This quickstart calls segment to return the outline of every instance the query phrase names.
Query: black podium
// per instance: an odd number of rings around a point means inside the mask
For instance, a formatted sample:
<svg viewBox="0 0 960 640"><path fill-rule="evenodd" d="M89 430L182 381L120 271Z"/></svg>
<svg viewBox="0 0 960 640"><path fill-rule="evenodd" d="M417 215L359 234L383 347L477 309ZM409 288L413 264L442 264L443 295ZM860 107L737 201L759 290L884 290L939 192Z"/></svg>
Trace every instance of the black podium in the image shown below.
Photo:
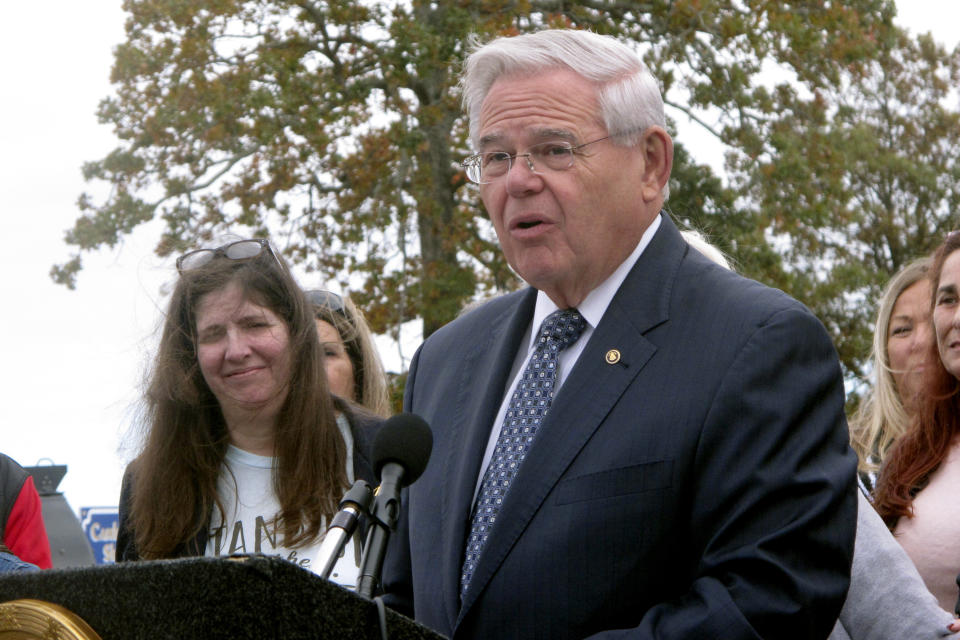
<svg viewBox="0 0 960 640"><path fill-rule="evenodd" d="M0 575L0 603L27 598L55 603L80 616L103 640L214 639L268 639L288 640L330 638L381 639L377 604L278 558L251 556L234 559L199 558L129 563ZM442 640L442 636L392 611L386 610L387 636L392 640Z"/></svg>

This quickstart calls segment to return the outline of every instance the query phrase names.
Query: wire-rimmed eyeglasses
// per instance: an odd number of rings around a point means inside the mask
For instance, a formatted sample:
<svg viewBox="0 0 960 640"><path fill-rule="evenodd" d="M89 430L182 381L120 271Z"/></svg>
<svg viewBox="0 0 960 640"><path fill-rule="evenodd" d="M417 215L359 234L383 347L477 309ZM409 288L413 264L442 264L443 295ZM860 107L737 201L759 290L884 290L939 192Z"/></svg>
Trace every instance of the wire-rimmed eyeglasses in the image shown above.
<svg viewBox="0 0 960 640"><path fill-rule="evenodd" d="M468 179L477 184L487 184L509 172L516 158L524 158L531 172L540 174L539 168L545 168L554 171L565 171L573 166L575 156L582 148L612 137L608 135L576 146L564 141L552 141L540 143L530 146L525 153L512 154L502 151L497 151L478 153L468 157L462 163Z"/></svg>
<svg viewBox="0 0 960 640"><path fill-rule="evenodd" d="M221 257L238 261L254 259L261 255L264 251L268 251L282 268L282 265L279 259L266 239L248 239L231 242L215 248L204 248L191 251L180 256L176 261L176 267L179 273L197 269L207 264L216 257Z"/></svg>

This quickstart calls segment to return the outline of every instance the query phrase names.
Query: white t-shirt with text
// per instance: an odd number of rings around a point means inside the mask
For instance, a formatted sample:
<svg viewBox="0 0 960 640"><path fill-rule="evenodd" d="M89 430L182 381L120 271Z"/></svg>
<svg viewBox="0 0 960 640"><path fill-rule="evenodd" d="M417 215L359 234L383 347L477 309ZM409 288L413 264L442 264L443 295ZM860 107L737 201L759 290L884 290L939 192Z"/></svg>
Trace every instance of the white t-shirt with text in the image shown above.
<svg viewBox="0 0 960 640"><path fill-rule="evenodd" d="M317 557L324 537L323 533L309 544L294 549L285 546L275 521L279 511L279 505L272 484L273 457L261 456L228 445L223 468L218 483L218 490L227 513L227 526L222 526L219 512L215 507L212 513L205 555L213 557L255 553L279 556L307 570L320 572L322 559ZM361 542L358 535L354 535L335 565L328 579L351 590L356 585L361 557ZM349 484L354 482L352 459L353 441L344 417L338 416L338 425L347 445L347 474ZM324 521L321 531L325 531L327 525Z"/></svg>

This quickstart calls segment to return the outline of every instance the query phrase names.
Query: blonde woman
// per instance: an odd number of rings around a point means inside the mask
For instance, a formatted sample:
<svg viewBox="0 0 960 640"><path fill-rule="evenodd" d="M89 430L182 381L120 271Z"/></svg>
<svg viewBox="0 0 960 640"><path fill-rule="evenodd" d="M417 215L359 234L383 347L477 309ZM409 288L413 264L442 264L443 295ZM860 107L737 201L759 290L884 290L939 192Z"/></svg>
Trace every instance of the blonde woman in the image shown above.
<svg viewBox="0 0 960 640"><path fill-rule="evenodd" d="M933 339L930 322L930 286L927 276L930 265L930 258L922 258L908 264L892 278L881 297L875 329L872 354L874 384L850 421L851 443L858 456L861 479L868 490L872 490L877 473L890 447L906 430L916 405L917 395L921 389L923 371L931 363Z"/></svg>

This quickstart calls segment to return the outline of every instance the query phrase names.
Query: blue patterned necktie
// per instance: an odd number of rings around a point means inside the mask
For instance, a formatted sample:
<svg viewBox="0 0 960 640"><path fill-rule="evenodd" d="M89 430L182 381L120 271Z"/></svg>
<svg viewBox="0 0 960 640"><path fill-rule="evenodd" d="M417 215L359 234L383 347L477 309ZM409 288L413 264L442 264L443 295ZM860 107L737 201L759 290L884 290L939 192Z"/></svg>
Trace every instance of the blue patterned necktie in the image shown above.
<svg viewBox="0 0 960 640"><path fill-rule="evenodd" d="M472 578L480 554L483 549L509 487L532 443L536 433L552 402L557 371L559 354L577 340L586 326L586 321L576 309L557 310L547 317L541 326L534 351L510 400L490 463L484 475L472 520L462 568L460 594L462 599Z"/></svg>

